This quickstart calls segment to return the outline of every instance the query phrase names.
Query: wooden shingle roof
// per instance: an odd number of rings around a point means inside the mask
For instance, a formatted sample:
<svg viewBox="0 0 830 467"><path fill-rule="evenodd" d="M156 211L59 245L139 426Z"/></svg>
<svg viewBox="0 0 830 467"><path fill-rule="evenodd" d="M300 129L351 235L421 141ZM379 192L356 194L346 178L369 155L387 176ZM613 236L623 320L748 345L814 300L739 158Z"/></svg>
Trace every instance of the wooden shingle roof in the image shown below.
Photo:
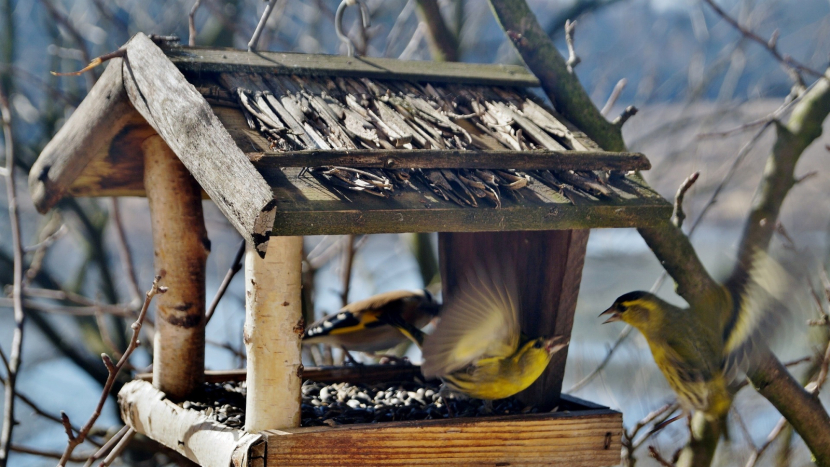
<svg viewBox="0 0 830 467"><path fill-rule="evenodd" d="M650 168L643 154L605 152L527 89L539 85L535 78L520 66L449 64L349 57L275 53L250 53L237 50L157 46L140 33L126 45L127 55L121 64L111 63L99 83L40 156L29 178L37 208L47 210L63 196L143 195L143 163L138 146L148 134L159 133L242 235L260 245L271 235L297 235L392 232L525 230L647 226L666 221L672 207L632 171Z"/></svg>

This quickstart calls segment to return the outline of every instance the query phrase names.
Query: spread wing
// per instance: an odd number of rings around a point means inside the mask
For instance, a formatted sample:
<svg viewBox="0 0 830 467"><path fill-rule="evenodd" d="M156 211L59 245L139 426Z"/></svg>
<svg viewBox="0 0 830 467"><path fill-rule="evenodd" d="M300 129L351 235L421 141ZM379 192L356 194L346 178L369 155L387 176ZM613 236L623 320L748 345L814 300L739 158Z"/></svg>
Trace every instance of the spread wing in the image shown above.
<svg viewBox="0 0 830 467"><path fill-rule="evenodd" d="M426 337L424 342L422 372L427 377L441 376L450 373L482 358L494 357L503 358L512 355L518 348L520 333L518 318L518 297L515 272L501 271L508 262L494 262L474 267L466 274L455 293L441 312L441 319L433 333Z"/></svg>
<svg viewBox="0 0 830 467"><path fill-rule="evenodd" d="M771 339L781 325L792 320L787 319L798 307L800 287L797 277L764 251L757 251L753 256L751 262L744 275L742 285L732 284L734 306L723 330L724 346L723 350L726 361L726 374L733 377L740 371L745 371L752 361L756 348Z"/></svg>

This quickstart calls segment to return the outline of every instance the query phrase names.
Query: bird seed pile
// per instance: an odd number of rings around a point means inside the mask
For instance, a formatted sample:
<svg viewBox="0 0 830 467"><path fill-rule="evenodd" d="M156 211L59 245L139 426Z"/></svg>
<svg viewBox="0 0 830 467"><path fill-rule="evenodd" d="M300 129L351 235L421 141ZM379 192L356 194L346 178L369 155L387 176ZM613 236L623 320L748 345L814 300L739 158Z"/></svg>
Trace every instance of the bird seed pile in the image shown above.
<svg viewBox="0 0 830 467"><path fill-rule="evenodd" d="M373 423L394 421L440 419L449 418L449 413L439 394L440 385L436 382L422 383L418 381L387 382L375 384L353 383L338 383L328 384L306 380L302 387L301 426L333 426L360 423ZM244 427L246 382L228 382L224 383L205 383L203 393L193 401L187 401L181 404L183 408L200 411L213 420L235 428ZM449 398L448 403L452 406L453 417L475 417L493 415L506 415L539 412L536 408L526 406L514 398L493 401L493 413L487 413L482 400Z"/></svg>

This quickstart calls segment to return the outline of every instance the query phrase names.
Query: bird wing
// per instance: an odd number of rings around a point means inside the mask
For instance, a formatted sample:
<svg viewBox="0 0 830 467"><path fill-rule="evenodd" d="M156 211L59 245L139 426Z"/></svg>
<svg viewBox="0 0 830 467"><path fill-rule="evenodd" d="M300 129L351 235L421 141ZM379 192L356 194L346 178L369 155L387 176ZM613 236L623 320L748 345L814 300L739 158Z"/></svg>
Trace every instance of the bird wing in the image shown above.
<svg viewBox="0 0 830 467"><path fill-rule="evenodd" d="M418 290L412 291L410 290L399 290L377 294L366 299L350 303L342 308L340 311L347 311L356 314L369 310L375 310L405 299L410 298L414 300L421 300L425 297L424 290Z"/></svg>
<svg viewBox="0 0 830 467"><path fill-rule="evenodd" d="M504 261L498 263L494 261L471 269L463 279L454 295L443 309L435 332L427 336L424 342L422 372L428 378L447 374L470 364L481 358L504 358L514 354L518 347L520 335L518 317L518 297L515 273L507 274L502 265L512 263Z"/></svg>
<svg viewBox="0 0 830 467"><path fill-rule="evenodd" d="M755 347L771 338L781 323L789 321L785 318L794 311L793 306L797 300L798 279L767 253L759 250L754 254L745 274L742 286L735 284L730 288L734 301L730 315L726 322L723 330L725 366L726 374L735 377L738 371L744 371L751 362Z"/></svg>

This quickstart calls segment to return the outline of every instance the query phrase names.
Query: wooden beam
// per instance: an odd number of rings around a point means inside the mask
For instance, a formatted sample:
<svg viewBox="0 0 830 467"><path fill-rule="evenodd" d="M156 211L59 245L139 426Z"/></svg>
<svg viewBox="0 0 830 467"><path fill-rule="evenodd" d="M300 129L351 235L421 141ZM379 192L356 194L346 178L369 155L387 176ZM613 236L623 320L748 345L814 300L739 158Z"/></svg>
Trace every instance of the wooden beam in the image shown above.
<svg viewBox="0 0 830 467"><path fill-rule="evenodd" d="M552 231L439 233L439 252L444 297L453 297L468 267L480 264L482 258L498 251L499 265L511 260L521 292L520 301L522 332L531 337L549 337L558 336L570 338L588 235L587 230L556 230ZM550 410L556 405L559 399L567 354L567 348L555 355L544 374L529 388L519 395L520 400L543 410Z"/></svg>
<svg viewBox="0 0 830 467"><path fill-rule="evenodd" d="M108 154L113 140L128 127L143 124L143 119L132 106L124 89L121 71L121 59L113 59L99 79L66 123L49 142L33 165L29 175L29 189L34 203L39 212L44 213L64 197L78 178L93 161L104 159Z"/></svg>
<svg viewBox="0 0 830 467"><path fill-rule="evenodd" d="M406 61L384 58L273 52L248 52L240 49L195 47L165 47L164 52L181 71L198 73L215 72L243 72L319 76L342 76L419 81L481 84L528 87L539 87L539 80L523 66L495 64L479 64L439 62Z"/></svg>
<svg viewBox="0 0 830 467"><path fill-rule="evenodd" d="M301 338L304 327L301 305L301 287L303 238L299 237L274 237L268 244L267 253L264 259L250 249L245 258L246 315L244 330L244 340L247 352L247 369L246 430L250 433L268 429L300 426L302 375L301 352Z"/></svg>
<svg viewBox="0 0 830 467"><path fill-rule="evenodd" d="M327 427L314 427L262 432L267 444L267 465L292 466L325 465L359 466L376 465L558 465L593 467L618 464L620 458L622 423L622 414L608 409L531 414L526 415L395 422Z"/></svg>
<svg viewBox="0 0 830 467"><path fill-rule="evenodd" d="M196 89L167 58L159 47L143 34L138 32L126 45L127 57L123 62L123 80L130 102L165 141L217 206L245 239L249 241L260 255L264 255L276 208L269 186L265 182L219 121L203 97Z"/></svg>
<svg viewBox="0 0 830 467"><path fill-rule="evenodd" d="M309 150L275 153L245 153L257 167L306 167L335 166L394 169L405 168L453 168L504 169L527 170L536 169L589 171L594 170L615 170L622 171L647 170L652 167L645 155L638 153L618 153L599 151L560 151L540 150L528 151L494 150L466 151L456 150L413 150L398 149L390 150Z"/></svg>
<svg viewBox="0 0 830 467"><path fill-rule="evenodd" d="M144 381L137 380L125 384L119 392L118 397L122 418L126 424L140 433L176 451L203 467L242 467L261 465L251 462L255 454L257 445L263 441L261 435L246 433L241 430L231 428L217 422L201 412L185 409L168 399L165 394Z"/></svg>
<svg viewBox="0 0 830 467"><path fill-rule="evenodd" d="M205 268L210 246L204 222L200 187L179 159L159 136L152 136L142 143L145 166L145 184L152 222L155 274L162 276L162 283L169 291L157 298L156 329L154 344L153 384L174 400L182 400L200 387L204 372L205 330Z"/></svg>

